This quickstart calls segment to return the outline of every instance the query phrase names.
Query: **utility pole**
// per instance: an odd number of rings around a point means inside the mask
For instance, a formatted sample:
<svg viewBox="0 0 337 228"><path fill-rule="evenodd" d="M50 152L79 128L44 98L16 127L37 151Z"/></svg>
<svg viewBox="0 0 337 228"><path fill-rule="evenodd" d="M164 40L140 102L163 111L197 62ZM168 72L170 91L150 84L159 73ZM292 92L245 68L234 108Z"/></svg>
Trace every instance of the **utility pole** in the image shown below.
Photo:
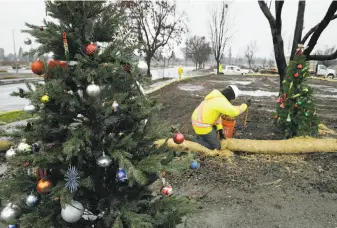
<svg viewBox="0 0 337 228"><path fill-rule="evenodd" d="M18 66L17 61L16 48L15 43L14 28L12 31L13 39L14 53L15 64L16 74L18 74Z"/></svg>

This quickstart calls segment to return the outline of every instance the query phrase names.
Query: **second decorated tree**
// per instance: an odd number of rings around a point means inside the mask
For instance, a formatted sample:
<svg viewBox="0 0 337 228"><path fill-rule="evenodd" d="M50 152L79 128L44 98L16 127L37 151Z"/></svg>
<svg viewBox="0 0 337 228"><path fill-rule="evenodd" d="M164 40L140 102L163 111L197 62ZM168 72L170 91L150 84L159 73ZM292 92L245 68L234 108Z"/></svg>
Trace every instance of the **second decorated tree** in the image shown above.
<svg viewBox="0 0 337 228"><path fill-rule="evenodd" d="M308 63L305 56L302 54L303 50L303 46L299 45L293 60L289 64L286 77L283 82L283 87L277 101L276 113L274 117L277 126L283 131L286 138L289 138L297 136L314 135L318 132L318 125L319 121L317 117L317 113L314 101L313 91L312 88L305 84L305 82L308 76Z"/></svg>
<svg viewBox="0 0 337 228"><path fill-rule="evenodd" d="M32 65L33 72L44 77L44 83L36 83L27 90L21 89L16 95L28 99L30 103L23 109L27 112L35 114L37 118L30 121L21 133L22 142L8 151L6 155L9 162L9 169L2 181L0 189L1 200L8 204L1 212L1 220L8 225L30 228L103 227L115 228L130 227L174 227L189 210L189 201L172 195L172 188L166 182L155 192L162 193L162 197L156 196L148 186L161 175L166 154L158 150L153 144L159 137L151 123L152 114L156 109L144 95L130 67L132 54L135 47L128 34L126 19L122 9L118 4L92 1L77 2L46 1L46 10L54 21L44 21L44 26L26 24L30 29L24 31L32 35L40 45L34 52L41 54L52 52L54 59L48 63L37 61ZM103 51L97 45L97 41L106 47Z"/></svg>

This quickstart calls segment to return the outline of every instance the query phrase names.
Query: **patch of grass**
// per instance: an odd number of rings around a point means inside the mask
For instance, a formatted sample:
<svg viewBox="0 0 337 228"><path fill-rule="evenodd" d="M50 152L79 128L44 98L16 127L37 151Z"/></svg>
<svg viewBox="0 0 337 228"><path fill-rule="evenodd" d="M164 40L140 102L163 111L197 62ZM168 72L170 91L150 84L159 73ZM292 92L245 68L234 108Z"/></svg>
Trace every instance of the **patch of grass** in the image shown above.
<svg viewBox="0 0 337 228"><path fill-rule="evenodd" d="M5 123L9 123L17 121L25 120L26 119L32 118L35 116L30 114L24 113L24 111L22 110L14 110L16 111L12 111L0 113L0 124L1 122Z"/></svg>

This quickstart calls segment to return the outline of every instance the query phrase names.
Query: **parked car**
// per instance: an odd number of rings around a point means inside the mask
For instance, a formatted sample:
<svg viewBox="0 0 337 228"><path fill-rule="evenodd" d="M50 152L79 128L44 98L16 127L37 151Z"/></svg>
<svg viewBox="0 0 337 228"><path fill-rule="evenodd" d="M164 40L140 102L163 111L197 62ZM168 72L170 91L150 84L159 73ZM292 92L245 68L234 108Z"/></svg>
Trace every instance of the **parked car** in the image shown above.
<svg viewBox="0 0 337 228"><path fill-rule="evenodd" d="M245 75L249 73L249 69L241 69L240 67L231 65L226 65L223 69L223 73L229 75Z"/></svg>

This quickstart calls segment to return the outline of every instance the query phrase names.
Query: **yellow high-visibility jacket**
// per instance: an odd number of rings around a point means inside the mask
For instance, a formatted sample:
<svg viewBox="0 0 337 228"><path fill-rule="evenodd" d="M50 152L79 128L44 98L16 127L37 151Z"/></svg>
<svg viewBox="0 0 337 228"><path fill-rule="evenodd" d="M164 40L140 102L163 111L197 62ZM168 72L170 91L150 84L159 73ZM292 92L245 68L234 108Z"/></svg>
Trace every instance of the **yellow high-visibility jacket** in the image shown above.
<svg viewBox="0 0 337 228"><path fill-rule="evenodd" d="M223 128L222 124L221 115L225 115L229 117L235 117L247 110L247 104L242 104L238 106L233 106L221 92L217 90L214 90L206 96L204 100L194 111L192 115L192 125L194 130L196 134L201 135L207 134L212 131L212 126L216 125L218 131Z"/></svg>

